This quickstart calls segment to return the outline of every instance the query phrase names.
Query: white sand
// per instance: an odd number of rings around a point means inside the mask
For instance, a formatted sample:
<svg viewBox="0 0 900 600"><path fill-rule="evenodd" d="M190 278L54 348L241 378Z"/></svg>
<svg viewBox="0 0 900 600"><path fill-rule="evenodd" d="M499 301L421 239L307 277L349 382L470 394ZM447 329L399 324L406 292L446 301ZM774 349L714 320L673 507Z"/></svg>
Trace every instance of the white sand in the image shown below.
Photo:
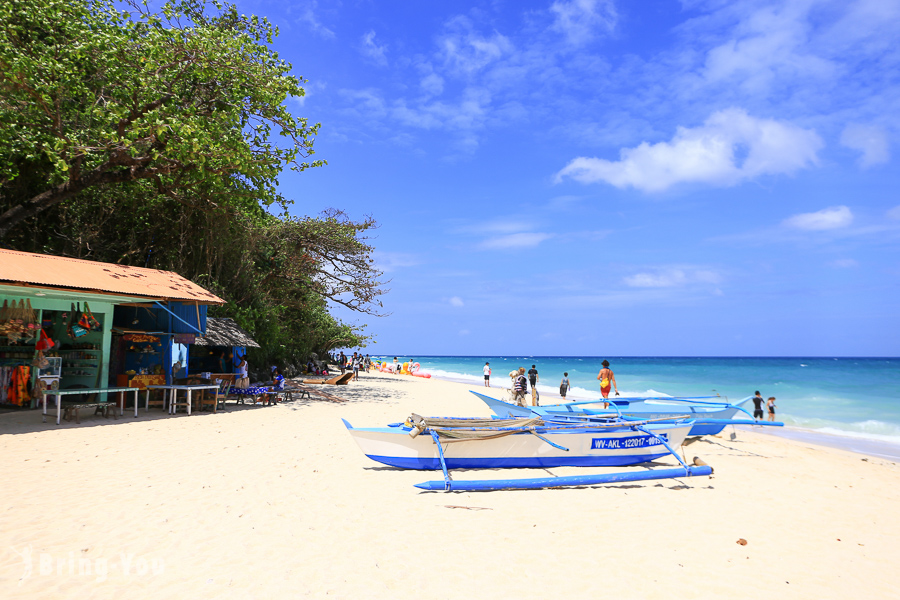
<svg viewBox="0 0 900 600"><path fill-rule="evenodd" d="M86 416L81 425L41 423L37 412L0 415L0 450L4 463L0 500L0 598L290 598L303 596L349 598L896 598L900 580L900 468L892 462L746 431L695 441L685 448L686 457L700 456L717 469L714 476L587 488L477 493L420 492L412 484L440 477L440 473L391 469L366 459L344 429L340 417L362 427L403 420L411 411L426 415L487 416L487 410L461 384L374 373L347 387L328 390L350 399L346 404L302 401L271 407L229 408L225 413L167 417L156 411L115 421ZM538 476L545 470L500 471L503 476ZM493 478L498 472L468 473L465 478ZM603 470L552 469L556 475Z"/></svg>

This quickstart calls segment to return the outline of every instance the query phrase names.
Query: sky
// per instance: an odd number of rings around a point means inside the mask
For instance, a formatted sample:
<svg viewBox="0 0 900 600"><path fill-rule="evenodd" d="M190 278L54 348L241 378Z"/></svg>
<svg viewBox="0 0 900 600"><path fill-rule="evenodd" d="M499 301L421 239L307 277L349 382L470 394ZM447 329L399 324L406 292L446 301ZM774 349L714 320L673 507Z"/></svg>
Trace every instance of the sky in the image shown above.
<svg viewBox="0 0 900 600"><path fill-rule="evenodd" d="M306 96L287 101L294 114L322 124L315 152L328 166L280 177L280 188L297 215L313 215L333 206L358 219L370 214L380 224L371 240L386 281L383 317L358 315L336 307L335 314L375 337L366 352L393 355L780 356L900 356L900 171L897 156L900 127L900 0L640 0L355 1L238 0L240 11L268 17L281 31L273 46L306 82Z"/></svg>

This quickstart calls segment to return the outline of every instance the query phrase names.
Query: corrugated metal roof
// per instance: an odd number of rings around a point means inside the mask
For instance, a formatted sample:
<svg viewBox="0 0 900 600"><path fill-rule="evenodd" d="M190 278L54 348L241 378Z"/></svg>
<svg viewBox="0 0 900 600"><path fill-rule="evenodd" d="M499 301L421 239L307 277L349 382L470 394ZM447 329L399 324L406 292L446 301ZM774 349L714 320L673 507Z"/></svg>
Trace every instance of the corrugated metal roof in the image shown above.
<svg viewBox="0 0 900 600"><path fill-rule="evenodd" d="M225 304L223 300L196 284L173 272L55 256L23 252L0 248L0 281L26 285L96 291L155 299L196 301L207 304Z"/></svg>
<svg viewBox="0 0 900 600"><path fill-rule="evenodd" d="M238 326L235 321L229 318L221 318L209 317L205 320L207 329L204 337L197 337L194 345L209 346L242 346L259 348L260 346L251 338L249 334Z"/></svg>

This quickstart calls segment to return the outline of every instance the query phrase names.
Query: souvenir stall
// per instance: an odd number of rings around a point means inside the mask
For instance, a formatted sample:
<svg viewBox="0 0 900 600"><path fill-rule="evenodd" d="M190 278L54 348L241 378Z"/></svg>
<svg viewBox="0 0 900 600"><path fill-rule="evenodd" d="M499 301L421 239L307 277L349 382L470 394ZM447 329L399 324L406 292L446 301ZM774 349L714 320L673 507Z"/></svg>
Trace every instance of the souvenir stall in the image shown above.
<svg viewBox="0 0 900 600"><path fill-rule="evenodd" d="M178 375L188 363L188 347L185 343L205 331L206 305L225 303L199 286L171 272L16 251L0 248L0 405L26 408L38 406L42 388L66 390L65 400L69 403L87 399L78 397L77 390L84 389L92 401L107 402L107 391L119 390L117 375L132 372L134 376L161 377L170 384L173 372ZM130 319L127 325L132 325L142 308L153 315L150 330L124 331L113 326L120 320Z"/></svg>

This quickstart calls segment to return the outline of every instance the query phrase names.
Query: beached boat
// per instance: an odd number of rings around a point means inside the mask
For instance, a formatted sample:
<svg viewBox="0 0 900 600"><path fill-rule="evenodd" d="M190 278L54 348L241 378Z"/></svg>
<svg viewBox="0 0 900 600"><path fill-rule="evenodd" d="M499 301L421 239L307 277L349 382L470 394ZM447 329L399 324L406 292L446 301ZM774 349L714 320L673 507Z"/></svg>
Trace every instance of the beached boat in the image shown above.
<svg viewBox="0 0 900 600"><path fill-rule="evenodd" d="M418 484L422 489L470 490L509 489L527 487L554 487L708 474L707 467L689 467L682 462L682 468L651 472L624 473L545 478L530 480L489 480L462 482L450 480L448 469L542 468L568 466L621 466L645 463L672 454L681 462L673 448L680 446L693 424L689 421L662 424L646 422L612 421L608 423L545 423L541 417L501 419L471 419L425 418L414 415L405 422L377 428L354 428L347 420L342 421L367 458L384 464L409 469L444 470L444 481Z"/></svg>
<svg viewBox="0 0 900 600"><path fill-rule="evenodd" d="M538 408L520 406L471 391L480 399L500 418L532 416L536 413L551 417L560 416L621 417L643 420L678 419L693 419L693 424L688 436L712 435L719 434L728 424L747 424L753 421L733 419L739 413L744 413L753 418L741 405L750 400L752 395L733 404L726 402L711 402L681 398L659 398L617 399L606 409L588 407L603 402L603 400L581 401L546 405Z"/></svg>

